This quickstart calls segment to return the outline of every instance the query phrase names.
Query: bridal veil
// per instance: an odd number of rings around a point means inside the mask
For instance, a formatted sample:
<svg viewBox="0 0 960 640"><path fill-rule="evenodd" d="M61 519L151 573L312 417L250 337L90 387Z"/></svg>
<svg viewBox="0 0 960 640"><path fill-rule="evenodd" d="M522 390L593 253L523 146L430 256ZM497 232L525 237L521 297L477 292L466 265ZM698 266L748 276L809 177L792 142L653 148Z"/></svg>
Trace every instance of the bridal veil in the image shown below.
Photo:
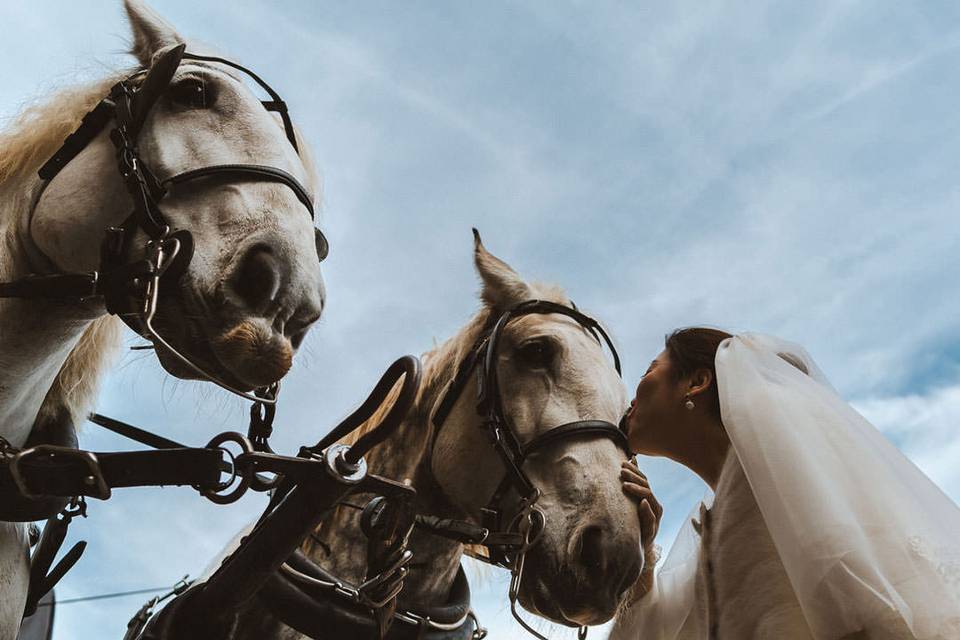
<svg viewBox="0 0 960 640"><path fill-rule="evenodd" d="M819 640L834 640L862 630L879 632L894 627L906 628L919 640L960 639L960 508L866 420L841 399L802 347L764 335L744 334L722 342L716 357L717 381L723 422L812 633ZM639 640L674 640L693 607L699 542L688 519L656 577L654 589L629 612L627 625Z"/></svg>

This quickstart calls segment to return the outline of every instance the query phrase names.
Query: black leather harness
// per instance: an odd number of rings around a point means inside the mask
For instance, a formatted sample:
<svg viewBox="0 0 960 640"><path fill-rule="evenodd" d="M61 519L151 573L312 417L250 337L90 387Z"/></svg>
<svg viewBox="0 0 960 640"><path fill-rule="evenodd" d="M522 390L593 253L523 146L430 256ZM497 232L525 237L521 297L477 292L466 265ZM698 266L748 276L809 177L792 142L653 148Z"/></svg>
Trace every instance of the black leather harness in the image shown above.
<svg viewBox="0 0 960 640"><path fill-rule="evenodd" d="M397 429L415 399L420 377L419 361L409 356L391 365L365 403L313 447L302 447L299 457L305 466L302 476L286 472L275 485L268 508L238 548L206 582L193 586L153 616L151 602L132 619L126 638L133 640L205 640L232 637L240 604L255 598L281 622L313 638L370 638L450 640L481 640L485 635L469 608L469 587L461 570L446 603L416 612L394 610L412 554L405 546L416 521L411 506L415 491L409 486L367 473L363 455ZM361 526L368 539L367 578L358 586L332 575L295 548L336 503L357 492L377 494L362 511ZM404 379L400 394L382 423L349 446L334 443L369 418L403 374ZM319 478L305 473L319 464L327 470Z"/></svg>
<svg viewBox="0 0 960 640"><path fill-rule="evenodd" d="M137 333L165 349L200 376L248 400L265 402L253 395L236 389L205 369L165 340L152 325L161 286L172 287L186 270L193 255L193 241L189 229L174 229L164 215L160 203L171 188L207 179L238 181L245 180L277 182L288 187L314 218L313 199L305 187L289 172L275 167L253 164L232 163L195 168L163 179L158 178L140 154L137 141L149 113L167 88L183 60L221 64L245 73L268 93L271 99L262 103L265 108L280 115L287 138L294 149L298 150L295 132L285 103L271 87L250 69L223 58L186 53L182 44L163 52L149 70L140 70L115 84L108 95L84 116L79 127L66 139L61 147L39 170L39 176L48 183L113 120L110 138L116 150L117 167L133 203L133 211L120 226L108 228L101 246L100 267L92 272L29 276L10 282L0 282L0 297L65 300L83 300L101 296L109 313L117 315ZM133 241L139 229L148 237L142 259L130 259L134 252ZM319 261L326 258L328 244L323 232L314 229Z"/></svg>
<svg viewBox="0 0 960 640"><path fill-rule="evenodd" d="M102 243L99 269L91 272L28 276L11 282L0 282L0 297L73 301L102 297L108 312L119 316L133 330L164 348L204 378L255 403L251 412L272 413L277 388L260 389L253 393L240 392L208 372L169 344L151 325L162 286L172 289L189 264L194 249L189 229L172 229L159 204L171 188L207 179L271 181L287 186L314 218L313 197L295 177L279 168L254 164L223 164L192 169L160 180L142 157L136 143L151 110L167 89L183 59L225 65L247 74L271 96L262 106L279 114L289 143L297 150L296 136L285 103L269 85L249 69L225 59L186 53L182 44L163 52L149 69L140 70L115 84L38 172L45 186L112 122L109 137L115 147L118 171L133 202L133 211L119 227L108 228ZM305 461L272 455L256 437L252 444L238 433L220 434L205 447L188 447L103 416L93 416L94 421L160 450L100 453L78 450L74 426L65 410L50 424L37 424L25 447L19 449L0 437L0 521L30 521L49 517L44 536L33 556L27 614L34 610L38 599L77 561L85 543L78 544L51 570L71 518L85 513L84 497L108 499L113 488L141 486L190 485L217 503L236 501L249 487L263 491L270 486L257 472L270 471L296 476ZM133 259L133 242L138 230L148 236L143 257ZM322 231L314 230L319 261L325 258L329 247ZM231 442L241 447L241 455L235 456L224 447ZM227 481L221 481L221 472L229 473Z"/></svg>
<svg viewBox="0 0 960 640"><path fill-rule="evenodd" d="M621 373L619 356L609 336L598 322L575 308L544 300L526 300L504 311L480 337L459 366L456 374L433 414L434 444L451 411L468 383L471 374L476 371L478 394L476 409L482 420L481 425L506 468L506 474L482 511L481 526L454 520L423 519L425 525L436 533L486 548L486 555L473 555L478 559L510 570L512 575L509 597L513 616L529 632L540 639L545 637L525 622L516 610L516 606L526 553L536 542L546 523L544 514L535 505L541 494L522 467L529 456L558 442L576 438L606 438L611 440L629 456L630 452L625 432L622 427L603 420L576 421L550 428L523 444L503 406L503 393L498 380L498 363L499 347L504 329L513 320L530 314L557 314L571 318L592 335L600 345L606 344L612 354L617 374ZM505 518L503 500L511 488L521 497L513 510L517 513L509 521ZM579 636L586 637L586 627L581 627Z"/></svg>

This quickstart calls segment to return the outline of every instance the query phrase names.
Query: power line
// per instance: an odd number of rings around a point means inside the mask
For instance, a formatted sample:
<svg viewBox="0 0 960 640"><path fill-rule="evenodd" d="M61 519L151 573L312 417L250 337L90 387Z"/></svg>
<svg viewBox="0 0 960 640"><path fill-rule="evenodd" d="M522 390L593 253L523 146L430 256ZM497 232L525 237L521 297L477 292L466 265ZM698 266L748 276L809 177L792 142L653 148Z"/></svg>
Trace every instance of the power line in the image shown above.
<svg viewBox="0 0 960 640"><path fill-rule="evenodd" d="M165 592L170 590L170 586L165 586L151 589L143 589L103 594L59 600L52 602L42 602L38 604L38 607L67 604L90 601L108 599L134 595L141 595L145 594Z"/></svg>

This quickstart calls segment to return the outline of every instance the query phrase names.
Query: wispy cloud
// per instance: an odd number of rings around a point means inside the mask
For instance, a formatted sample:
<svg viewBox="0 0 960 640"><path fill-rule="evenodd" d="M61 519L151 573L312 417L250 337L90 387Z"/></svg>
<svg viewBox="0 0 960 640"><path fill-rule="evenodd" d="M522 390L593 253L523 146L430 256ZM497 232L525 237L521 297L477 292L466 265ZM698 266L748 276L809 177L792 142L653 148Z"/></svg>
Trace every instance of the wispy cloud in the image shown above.
<svg viewBox="0 0 960 640"><path fill-rule="evenodd" d="M627 385L632 385L672 327L700 323L773 332L804 343L842 391L955 499L959 498L957 425L960 376L960 297L954 295L960 264L959 190L954 169L960 162L960 78L950 71L960 62L960 11L950 5L818 1L747 6L714 1L648 4L519 3L475 6L243 0L232 5L155 0L156 7L180 29L251 65L282 92L318 157L325 183L324 226L334 245L325 273L331 294L329 312L307 343L284 387L275 446L286 452L317 438L359 401L385 365L401 353L420 352L457 329L476 307L469 227L479 226L488 245L529 277L557 282L613 329L625 360ZM186 490L122 492L75 529L91 542L85 558L60 588L63 597L174 581L184 572L196 573L258 508L256 500L217 510ZM127 31L118 2L62 3L52 1L0 8L10 54L0 61L0 119L54 84L92 76L105 64L120 63ZM202 384L168 382L151 358L125 365L110 379L99 408L196 444L225 427L243 428L244 407ZM119 637L135 601L62 607L56 636L61 640ZM704 488L692 474L660 459L642 461L667 509L661 537L667 542ZM501 638L520 634L507 613L504 578L496 574L475 590L480 613ZM106 450L123 444L91 428L83 434L85 445Z"/></svg>

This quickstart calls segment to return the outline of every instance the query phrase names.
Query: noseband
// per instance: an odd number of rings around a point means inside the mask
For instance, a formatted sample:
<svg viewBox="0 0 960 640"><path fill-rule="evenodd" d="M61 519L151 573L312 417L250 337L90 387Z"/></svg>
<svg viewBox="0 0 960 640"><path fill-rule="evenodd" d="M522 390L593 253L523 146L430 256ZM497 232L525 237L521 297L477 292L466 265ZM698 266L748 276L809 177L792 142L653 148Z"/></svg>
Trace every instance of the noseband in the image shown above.
<svg viewBox="0 0 960 640"><path fill-rule="evenodd" d="M16 281L0 283L0 297L71 299L103 298L108 312L118 316L137 333L161 346L197 374L235 394L261 404L272 404L275 400L239 390L212 374L167 342L153 326L161 284L172 287L187 269L193 253L193 241L189 229L175 230L163 214L159 204L171 187L203 179L247 180L276 182L288 187L314 218L313 200L306 188L290 173L275 167L252 164L224 164L196 168L160 180L140 155L137 140L149 113L167 88L183 59L223 64L246 74L269 94L271 100L261 102L267 110L279 113L286 136L293 148L298 151L296 136L285 103L271 87L251 70L223 58L186 53L182 44L164 52L148 70L140 70L114 85L107 96L83 117L81 124L64 142L62 146L39 170L39 176L48 183L113 120L115 125L109 134L115 148L118 170L134 203L133 212L119 227L108 227L101 248L100 265L98 271L27 277ZM142 230L148 237L143 258L131 261L132 244L138 230ZM314 229L319 261L327 256L328 244L322 231Z"/></svg>

